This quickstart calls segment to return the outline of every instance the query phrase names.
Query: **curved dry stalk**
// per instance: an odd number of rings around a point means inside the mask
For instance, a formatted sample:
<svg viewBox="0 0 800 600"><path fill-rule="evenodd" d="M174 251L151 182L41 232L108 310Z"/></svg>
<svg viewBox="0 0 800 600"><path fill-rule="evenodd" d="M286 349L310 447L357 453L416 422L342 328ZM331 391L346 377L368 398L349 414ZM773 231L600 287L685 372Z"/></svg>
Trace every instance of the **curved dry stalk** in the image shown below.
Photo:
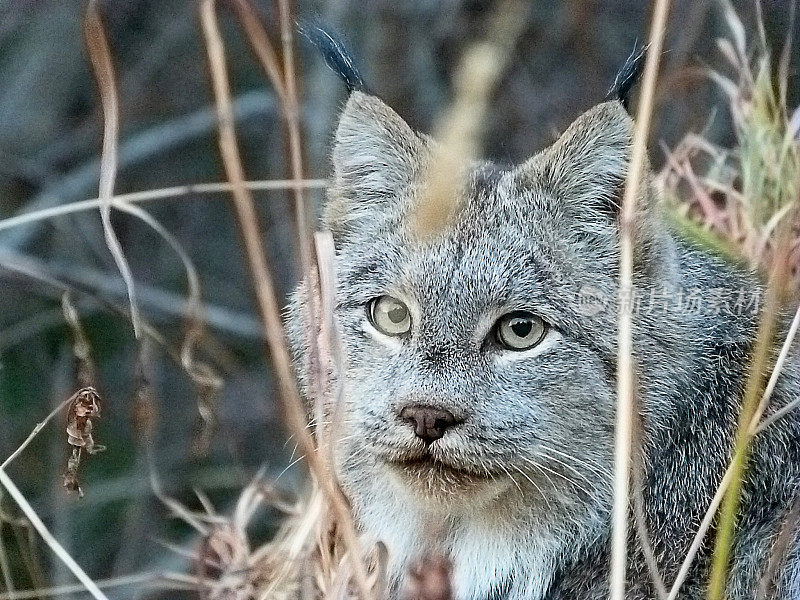
<svg viewBox="0 0 800 600"><path fill-rule="evenodd" d="M115 206L121 203L139 203L163 199L175 199L194 194L206 194L232 191L234 186L229 182L212 182L183 185L121 194L112 197L112 202ZM6 230L38 221L44 220L99 208L104 200L93 198L28 212L4 219L0 219L0 231ZM292 186L301 186L305 188L315 189L328 187L328 180L322 179L308 179L297 182L292 180L266 180L246 181L242 182L242 186L251 191L267 190L285 190Z"/></svg>
<svg viewBox="0 0 800 600"><path fill-rule="evenodd" d="M128 292L132 324L136 338L140 336L140 320L136 300L133 276L111 222L111 213L114 184L117 167L117 154L119 119L119 105L111 54L96 0L91 0L88 5L84 25L84 35L91 64L97 81L103 109L104 123L99 187L100 211L106 243L126 284Z"/></svg>
<svg viewBox="0 0 800 600"><path fill-rule="evenodd" d="M633 262L633 234L635 226L636 203L645 164L647 141L653 109L656 79L661 55L669 4L669 0L657 0L651 25L640 103L637 113L630 161L622 199L620 225L620 275L619 284L620 294L618 332L617 393L618 399L615 431L614 472L610 586L610 600L624 600L626 583L628 520L631 460L633 433L634 387L632 335L632 306L621 297L632 288Z"/></svg>
<svg viewBox="0 0 800 600"><path fill-rule="evenodd" d="M187 311L191 328L184 337L184 341L180 354L182 365L187 372L194 374L196 380L201 381L214 389L219 389L222 385L222 380L211 372L207 366L198 364L193 355L194 346L202 327L202 315L203 309L200 282L196 268L181 244L161 223L140 207L125 203L118 203L115 208L136 217L144 222L166 241L178 256L184 267L186 273L189 290L187 303L188 307Z"/></svg>

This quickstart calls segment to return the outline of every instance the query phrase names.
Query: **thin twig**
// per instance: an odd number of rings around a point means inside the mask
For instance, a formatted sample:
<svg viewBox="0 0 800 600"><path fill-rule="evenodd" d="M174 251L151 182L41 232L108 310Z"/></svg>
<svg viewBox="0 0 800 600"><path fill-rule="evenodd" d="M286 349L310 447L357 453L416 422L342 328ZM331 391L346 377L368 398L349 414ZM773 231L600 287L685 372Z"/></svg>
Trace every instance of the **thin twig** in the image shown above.
<svg viewBox="0 0 800 600"><path fill-rule="evenodd" d="M179 149L184 145L205 135L216 126L216 116L211 107L205 107L191 113L179 116L132 135L120 144L118 159L118 169L139 165L155 156ZM53 208L66 201L74 201L86 196L96 184L100 160L91 159L75 167L46 186L25 204L25 209L28 213ZM257 116L270 115L274 112L273 99L263 91L255 90L239 95L234 102L234 112L239 123ZM6 234L2 244L9 248L20 249L28 245L38 230L32 226Z"/></svg>
<svg viewBox="0 0 800 600"><path fill-rule="evenodd" d="M20 491L4 470L0 467L0 482L6 489L44 541L58 557L76 577L90 594L97 600L109 600L106 596L86 574L63 547L52 535Z"/></svg>
<svg viewBox="0 0 800 600"><path fill-rule="evenodd" d="M207 183L190 184L150 190L146 190L113 196L112 201L115 206L121 203L137 203L165 199L175 199L194 194L206 194L232 191L234 185L228 182L213 182ZM0 231L9 229L34 222L90 210L100 207L104 200L95 198L33 211L0 220ZM293 186L300 186L314 189L327 187L329 181L322 179L310 179L300 181L286 180L243 181L241 185L250 191L267 190L283 190Z"/></svg>
<svg viewBox="0 0 800 600"><path fill-rule="evenodd" d="M754 431L754 435L759 433L800 406L800 396L772 414L761 422Z"/></svg>
<svg viewBox="0 0 800 600"><path fill-rule="evenodd" d="M18 457L46 425L67 405L74 400L74 396L70 396L50 412L45 419L37 424L23 443L0 465L0 469L6 469L10 463Z"/></svg>
<svg viewBox="0 0 800 600"><path fill-rule="evenodd" d="M620 225L620 291L618 337L617 393L618 397L615 445L614 501L613 509L610 586L611 600L625 600L629 496L633 426L634 386L632 336L632 308L623 296L632 288L633 262L633 237L635 225L636 203L645 164L647 143L653 109L657 74L663 41L669 4L669 0L657 0L650 30L649 43L641 96L632 143L632 153L627 175L622 203Z"/></svg>
<svg viewBox="0 0 800 600"><path fill-rule="evenodd" d="M117 154L119 119L119 109L115 78L111 54L96 0L91 0L88 5L86 16L84 22L84 35L90 59L97 81L103 109L104 123L99 187L100 211L106 243L126 284L128 292L132 324L136 338L140 337L140 325L133 276L111 222L111 210L113 203L113 192L117 166Z"/></svg>

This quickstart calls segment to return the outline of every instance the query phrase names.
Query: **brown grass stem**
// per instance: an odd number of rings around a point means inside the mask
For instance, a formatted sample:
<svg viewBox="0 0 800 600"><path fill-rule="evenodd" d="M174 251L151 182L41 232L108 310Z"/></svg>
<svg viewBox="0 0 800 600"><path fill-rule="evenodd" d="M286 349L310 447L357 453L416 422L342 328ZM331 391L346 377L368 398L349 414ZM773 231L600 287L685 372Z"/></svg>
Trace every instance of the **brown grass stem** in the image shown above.
<svg viewBox="0 0 800 600"><path fill-rule="evenodd" d="M633 238L635 223L636 204L645 165L647 144L654 104L656 83L664 36L669 5L669 0L657 0L650 29L649 42L641 95L633 138L631 159L626 179L622 201L620 224L620 283L618 337L617 392L618 398L615 434L612 534L611 547L610 600L624 600L626 579L629 499L632 444L634 429L634 372L632 338L632 308L623 296L632 288L633 266Z"/></svg>
<svg viewBox="0 0 800 600"><path fill-rule="evenodd" d="M371 594L347 502L319 456L306 426L305 412L297 386L280 315L280 311L264 251L261 245L261 235L252 197L243 184L245 180L236 140L224 48L216 17L214 0L203 0L200 5L200 16L207 49L215 101L219 115L219 145L224 167L232 188L233 203L252 279L255 287L257 302L278 384L286 423L306 456L308 466L327 498L337 519L337 523L345 533L344 538L348 545L356 582L364 599L370 598Z"/></svg>

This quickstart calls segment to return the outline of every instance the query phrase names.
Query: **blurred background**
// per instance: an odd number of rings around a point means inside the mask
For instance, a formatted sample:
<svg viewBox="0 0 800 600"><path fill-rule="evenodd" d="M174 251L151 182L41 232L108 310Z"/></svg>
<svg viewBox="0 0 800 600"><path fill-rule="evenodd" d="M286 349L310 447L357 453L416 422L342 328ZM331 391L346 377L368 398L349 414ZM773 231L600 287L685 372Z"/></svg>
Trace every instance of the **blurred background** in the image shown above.
<svg viewBox="0 0 800 600"><path fill-rule="evenodd" d="M9 473L56 536L92 577L106 578L159 569L191 570L188 559L167 547L171 543L191 550L198 542L153 493L152 468L165 492L193 509L201 507L193 489L202 489L221 512L229 509L243 487L262 466L281 490L300 491L303 469L291 466L293 446L280 422L247 273L227 195L194 195L142 205L180 241L199 272L207 322L197 355L223 382L217 390L194 382L176 357L188 328L185 316L186 276L177 255L141 221L115 212L113 222L136 279L142 311L166 343L137 344L125 312L125 288L105 244L98 211L94 210L0 231L0 458L11 455L39 421L78 388L73 331L65 321L60 297L67 288L89 342L103 412L93 434L108 449L80 466L85 498L66 492L61 483L69 455L64 414L58 416L9 468ZM83 2L75 0L0 0L0 218L97 196L102 123L100 106L82 42ZM101 2L116 66L121 106L118 193L224 179L218 152L205 49L195 2L171 0L106 0ZM581 112L603 99L620 65L647 33L649 3L631 0L531 0L524 31L495 92L485 127L485 155L506 162L520 161L547 144ZM492 0L334 0L296 3L297 18L314 18L340 34L354 53L369 87L416 128L427 132L451 99L451 75L465 46L484 36ZM652 163L662 165L666 149L693 130L723 145L731 129L723 98L706 77L706 67L725 67L714 42L725 28L719 3L709 0L674 0L665 46L651 147ZM272 92L227 1L219 0L218 7L232 80L241 150L248 180L286 178L286 133ZM313 51L298 40L307 177L324 178L329 172L328 146L346 90ZM73 581L46 547L28 531L15 504L4 494L0 500L0 531L16 588L44 587ZM287 191L255 192L267 252L283 299L291 291L298 273L291 202ZM779 49L789 29L789 0L762 1L767 37ZM188 598L188 592L174 594L131 587L108 592L111 598ZM276 6L269 0L253 0L274 40L278 39ZM745 0L733 3L754 39L756 2ZM275 528L277 513L256 519L254 537L266 538ZM789 106L798 105L798 52L792 54ZM311 193L318 212L323 194ZM142 380L153 383L143 394Z"/></svg>

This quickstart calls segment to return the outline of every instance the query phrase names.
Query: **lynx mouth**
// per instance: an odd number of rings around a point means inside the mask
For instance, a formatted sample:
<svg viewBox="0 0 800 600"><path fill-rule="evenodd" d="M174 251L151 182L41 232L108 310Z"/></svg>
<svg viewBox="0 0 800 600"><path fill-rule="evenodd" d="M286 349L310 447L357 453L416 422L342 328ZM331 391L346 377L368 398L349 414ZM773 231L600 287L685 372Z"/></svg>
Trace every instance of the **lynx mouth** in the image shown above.
<svg viewBox="0 0 800 600"><path fill-rule="evenodd" d="M433 480L438 479L445 479L453 481L460 480L470 483L490 479L490 475L486 473L479 473L473 470L448 463L427 453L418 456L404 457L394 457L386 461L394 471L418 480L423 479Z"/></svg>

